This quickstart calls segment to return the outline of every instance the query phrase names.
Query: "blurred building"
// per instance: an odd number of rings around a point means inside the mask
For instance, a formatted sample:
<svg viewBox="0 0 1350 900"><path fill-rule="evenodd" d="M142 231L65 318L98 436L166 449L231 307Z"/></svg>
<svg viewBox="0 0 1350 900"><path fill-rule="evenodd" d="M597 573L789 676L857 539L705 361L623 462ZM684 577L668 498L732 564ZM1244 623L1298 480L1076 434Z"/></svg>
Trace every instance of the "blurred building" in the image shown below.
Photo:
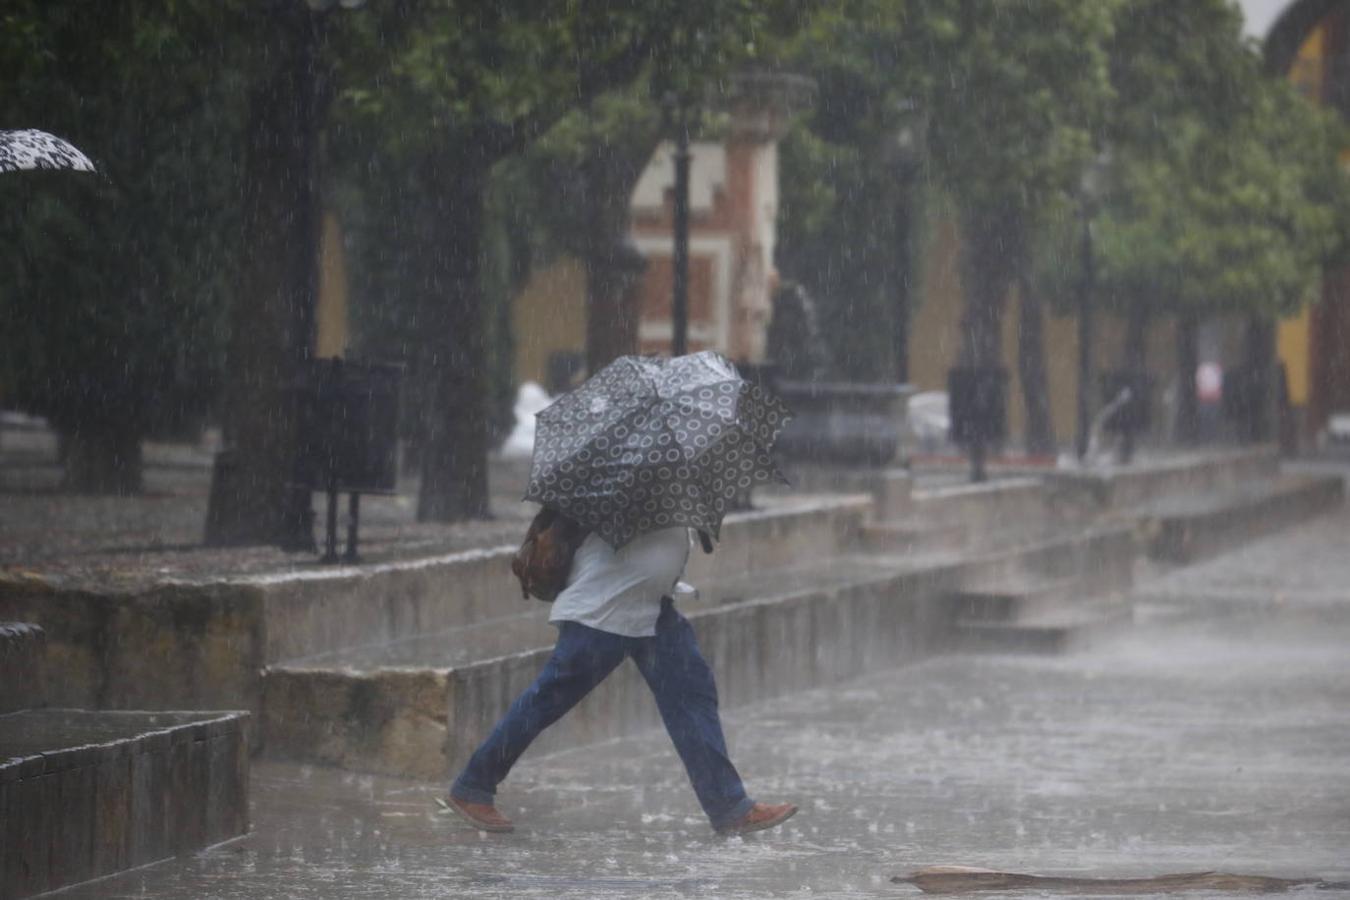
<svg viewBox="0 0 1350 900"><path fill-rule="evenodd" d="M788 102L780 86L750 80L729 101L725 138L715 141L695 141L690 144L689 350L715 349L737 360L762 361L776 275L773 263L778 199L778 142L785 128ZM585 357L585 277L579 261L564 259L533 275L514 305L513 318L517 348L516 378L548 384ZM639 352L669 353L672 331L674 146L664 141L654 152L633 193L631 239L647 261L638 292L640 297Z"/></svg>
<svg viewBox="0 0 1350 900"><path fill-rule="evenodd" d="M1244 0L1242 4L1252 35L1262 40L1268 65L1273 73L1289 78L1308 97L1335 110L1350 120L1350 0ZM1325 426L1331 413L1350 412L1350 267L1344 266L1324 272L1320 298L1296 317L1281 322L1278 331L1278 354L1286 369L1290 400L1304 436L1316 436ZM1350 164L1350 151L1344 157Z"/></svg>

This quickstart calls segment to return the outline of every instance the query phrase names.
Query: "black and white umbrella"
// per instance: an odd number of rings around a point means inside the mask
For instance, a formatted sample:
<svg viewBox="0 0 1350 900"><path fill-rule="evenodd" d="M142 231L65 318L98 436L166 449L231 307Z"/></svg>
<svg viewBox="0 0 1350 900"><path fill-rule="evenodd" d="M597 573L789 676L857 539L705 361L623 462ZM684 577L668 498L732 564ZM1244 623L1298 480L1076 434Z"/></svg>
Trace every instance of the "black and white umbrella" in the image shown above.
<svg viewBox="0 0 1350 900"><path fill-rule="evenodd" d="M0 130L0 172L41 169L63 169L86 172L92 172L96 169L87 156L67 141L49 133L34 129Z"/></svg>
<svg viewBox="0 0 1350 900"><path fill-rule="evenodd" d="M733 364L716 352L706 351L672 359L628 356L620 358L537 414L535 446L530 481L525 497L561 512L591 529L617 549L641 534L680 524L717 535L729 501L756 484L783 479L769 452L791 413L767 391L742 379Z"/></svg>

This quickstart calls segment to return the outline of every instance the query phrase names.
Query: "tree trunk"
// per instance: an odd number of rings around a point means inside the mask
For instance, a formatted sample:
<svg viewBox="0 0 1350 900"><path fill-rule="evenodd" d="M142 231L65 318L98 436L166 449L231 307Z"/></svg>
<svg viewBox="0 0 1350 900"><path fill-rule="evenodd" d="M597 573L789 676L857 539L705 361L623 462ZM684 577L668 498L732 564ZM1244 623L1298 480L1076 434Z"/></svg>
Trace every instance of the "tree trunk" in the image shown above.
<svg viewBox="0 0 1350 900"><path fill-rule="evenodd" d="M64 468L62 487L72 493L128 495L139 493L143 487L143 468L140 435L137 430L122 423L82 420L78 426L61 431L62 460Z"/></svg>
<svg viewBox="0 0 1350 900"><path fill-rule="evenodd" d="M961 365L975 367L996 367L1002 364L1002 325L1005 299L1016 272L1017 250L1015 225L1004 217L997 216L986 219L975 218L966 222L963 231L962 278L966 302L961 322L962 336Z"/></svg>
<svg viewBox="0 0 1350 900"><path fill-rule="evenodd" d="M1243 438L1251 442L1270 441L1274 435L1274 424L1278 419L1276 388L1277 376L1275 364L1275 329L1273 321L1261 316L1253 315L1247 319L1245 334L1245 363L1251 375L1255 389L1251 398L1251 409L1246 411L1247 421L1243 423Z"/></svg>
<svg viewBox="0 0 1350 900"><path fill-rule="evenodd" d="M295 442L294 402L286 384L297 377L312 345L316 231L313 184L314 116L308 16L301 4L280 4L271 11L273 28L259 29L274 40L269 55L278 60L270 76L253 92L246 136L242 224L247 247L231 317L232 329L224 404L225 431L232 438L227 465L217 461L205 533L207 544L252 544L275 543L297 548L313 541L308 492L291 487Z"/></svg>
<svg viewBox="0 0 1350 900"><path fill-rule="evenodd" d="M910 376L909 333L917 281L915 268L916 258L914 242L915 199L918 189L912 174L905 174L901 179L900 197L894 208L895 247L892 280L895 293L895 302L892 318L892 351L895 376L898 383L908 383Z"/></svg>
<svg viewBox="0 0 1350 900"><path fill-rule="evenodd" d="M1196 375L1198 364L1198 318L1193 314L1185 314L1179 320L1176 334L1177 352L1177 404L1175 428L1176 439L1182 443L1196 443L1199 437L1198 401L1196 391Z"/></svg>
<svg viewBox="0 0 1350 900"><path fill-rule="evenodd" d="M1138 378L1133 387L1147 393L1148 387L1145 377L1147 370L1147 345L1148 309L1143 303L1131 303L1127 311L1125 339L1123 349L1122 370L1132 379ZM1132 462L1137 438L1135 417L1131 416L1124 429L1117 450L1117 462L1124 465ZM1147 409L1148 395L1131 399L1131 405L1141 409Z"/></svg>
<svg viewBox="0 0 1350 900"><path fill-rule="evenodd" d="M584 238L586 279L586 356L588 373L595 373L617 357L638 352L638 329L641 313L636 289L646 261L628 239L630 197L642 166L614 159L617 153L600 142L590 149L584 168L587 233Z"/></svg>
<svg viewBox="0 0 1350 900"><path fill-rule="evenodd" d="M1018 364L1026 415L1026 449L1029 455L1052 455L1058 450L1052 415L1045 352L1043 308L1039 297L1026 277L1020 277L1019 285Z"/></svg>
<svg viewBox="0 0 1350 900"><path fill-rule="evenodd" d="M966 220L963 232L963 285L966 301L961 323L962 335L961 366L979 371L1001 368L1001 348L1004 301L1015 271L1014 260L1018 258L1011 244L1014 231L1005 219L997 217ZM998 439L990 422L977 420L971 424L968 450L971 463L971 481L978 482L985 480L986 449ZM1006 403L1004 395L999 394L998 403Z"/></svg>
<svg viewBox="0 0 1350 900"><path fill-rule="evenodd" d="M1123 350L1122 369L1129 372L1143 372L1147 370L1147 345L1148 309L1142 303L1132 303L1127 311L1125 341Z"/></svg>
<svg viewBox="0 0 1350 900"><path fill-rule="evenodd" d="M488 166L480 159L450 159L443 157L429 160L429 184L441 186L431 200L436 214L432 221L440 244L421 243L427 277L419 317L426 338L420 365L425 391L420 415L423 453L418 510L418 520L448 522L490 516L487 470L488 428L486 409L487 380L481 271L482 233Z"/></svg>

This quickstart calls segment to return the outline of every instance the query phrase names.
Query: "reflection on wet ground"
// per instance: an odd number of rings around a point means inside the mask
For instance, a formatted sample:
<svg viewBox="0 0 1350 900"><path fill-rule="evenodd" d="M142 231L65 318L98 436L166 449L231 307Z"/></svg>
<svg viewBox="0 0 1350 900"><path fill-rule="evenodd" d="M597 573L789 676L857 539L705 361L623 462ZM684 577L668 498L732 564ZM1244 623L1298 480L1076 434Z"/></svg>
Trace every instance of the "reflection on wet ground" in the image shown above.
<svg viewBox="0 0 1350 900"><path fill-rule="evenodd" d="M254 768L254 834L231 845L67 892L77 898L342 898L854 897L919 895L913 886L890 884L890 877L929 864L961 864L1058 875L1137 876L1210 869L1253 874L1350 880L1350 565L1344 546L1350 515L1343 514L1219 559L1141 584L1140 625L1113 642L1066 657L948 657L742 710L726 717L734 757L756 797L801 803L803 811L780 831L723 840L708 830L668 741L660 733L522 762L500 794L500 804L521 826L515 835L488 837L436 811L433 800L444 787L264 761ZM1350 897L1350 892L1317 892L1316 897Z"/></svg>

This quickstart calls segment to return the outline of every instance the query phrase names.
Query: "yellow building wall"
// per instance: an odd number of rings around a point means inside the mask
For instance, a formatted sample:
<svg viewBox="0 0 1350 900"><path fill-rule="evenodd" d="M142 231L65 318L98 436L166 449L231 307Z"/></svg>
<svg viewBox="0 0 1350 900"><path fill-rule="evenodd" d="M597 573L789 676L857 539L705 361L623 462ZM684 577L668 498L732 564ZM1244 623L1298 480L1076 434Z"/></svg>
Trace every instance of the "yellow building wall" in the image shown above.
<svg viewBox="0 0 1350 900"><path fill-rule="evenodd" d="M955 221L949 216L941 216L931 223L932 233L925 255L920 301L912 316L909 333L909 367L910 381L918 391L946 391L948 370L959 353L961 344L959 328L962 299L959 265L960 239Z"/></svg>
<svg viewBox="0 0 1350 900"><path fill-rule="evenodd" d="M959 264L960 240L956 222L949 216L942 216L932 223L932 234L927 251L920 307L915 311L910 333L910 381L918 391L946 390L947 374L961 352L960 321L963 304ZM1066 449L1076 431L1078 344L1075 315L1053 315L1043 303L1045 352L1052 418L1058 442ZM1013 291L1005 309L1002 339L1003 361L1009 377L1008 396L1009 452L1019 452L1025 436L1025 406L1018 369L1019 296ZM1166 429L1163 395L1175 380L1175 326L1168 318L1150 326L1146 348L1146 366L1156 379L1153 401L1154 428ZM1093 358L1097 372L1118 368L1122 363L1125 331L1122 319L1102 312L1096 319L1096 351ZM1102 403L1094 384L1092 401L1095 410Z"/></svg>
<svg viewBox="0 0 1350 900"><path fill-rule="evenodd" d="M319 274L319 294L316 313L316 356L322 358L345 355L349 345L349 297L345 251L341 226L337 215L330 211L323 215L320 245Z"/></svg>
<svg viewBox="0 0 1350 900"><path fill-rule="evenodd" d="M548 360L553 353L560 351L584 352L586 320L584 267L576 258L564 257L546 267L535 270L513 304L512 317L516 344L515 371L517 382L531 381L546 384Z"/></svg>
<svg viewBox="0 0 1350 900"><path fill-rule="evenodd" d="M1296 315L1281 321L1277 329L1277 357L1285 366L1290 404L1297 407L1304 407L1309 403L1310 392L1311 343L1310 339L1311 319L1310 310L1306 307ZM1320 102L1323 96L1327 56L1327 30L1322 24L1311 31L1298 52L1288 74L1289 79L1306 95Z"/></svg>
<svg viewBox="0 0 1350 900"><path fill-rule="evenodd" d="M1305 306L1296 316L1282 320L1279 324L1277 332L1277 355L1286 366L1287 387L1290 403L1295 406L1307 406L1310 394L1310 376L1309 372L1311 309Z"/></svg>
<svg viewBox="0 0 1350 900"><path fill-rule="evenodd" d="M947 371L955 364L961 349L960 320L964 302L961 286L959 259L961 243L955 219L945 215L932 223L933 231L925 261L922 300L912 319L910 334L910 381L918 391L947 390ZM1073 433L1076 398L1077 335L1074 318L1046 315L1044 329L1048 383L1050 388L1052 417L1058 439L1065 443ZM1009 449L1015 451L1025 434L1025 411L1017 365L1019 299L1014 292L1005 309L1002 342L1004 363L1009 375L1008 398Z"/></svg>

